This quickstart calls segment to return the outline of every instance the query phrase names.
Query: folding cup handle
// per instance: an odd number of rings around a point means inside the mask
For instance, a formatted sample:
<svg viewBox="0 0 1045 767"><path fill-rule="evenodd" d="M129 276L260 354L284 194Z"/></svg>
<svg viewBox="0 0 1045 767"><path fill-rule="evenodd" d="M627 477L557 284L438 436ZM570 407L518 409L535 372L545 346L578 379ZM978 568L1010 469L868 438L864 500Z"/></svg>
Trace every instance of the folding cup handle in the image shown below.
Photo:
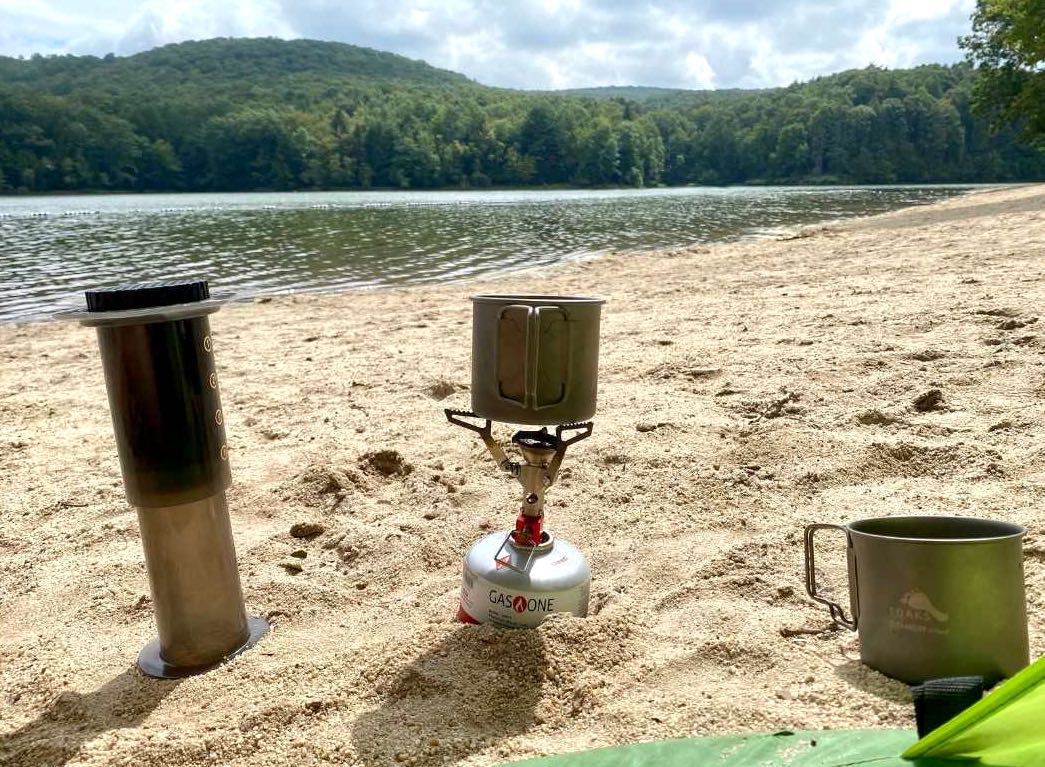
<svg viewBox="0 0 1045 767"><path fill-rule="evenodd" d="M858 618L858 610L854 610L853 619L848 618L841 606L818 593L816 580L814 534L819 529L833 529L845 532L847 543L849 539L849 533L847 528L839 525L823 523L817 523L806 526L804 531L805 545L805 584L808 595L814 600L828 607L830 613L835 623L853 631L857 630ZM851 583L850 587L851 601L856 592ZM850 578L855 578L855 567L850 574Z"/></svg>

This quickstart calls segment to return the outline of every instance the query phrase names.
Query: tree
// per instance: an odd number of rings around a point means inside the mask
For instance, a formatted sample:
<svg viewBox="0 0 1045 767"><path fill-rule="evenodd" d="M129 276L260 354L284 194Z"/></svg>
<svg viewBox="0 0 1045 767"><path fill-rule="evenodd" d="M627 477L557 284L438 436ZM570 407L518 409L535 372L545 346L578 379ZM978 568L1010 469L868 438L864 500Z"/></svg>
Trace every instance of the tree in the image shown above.
<svg viewBox="0 0 1045 767"><path fill-rule="evenodd" d="M312 141L308 133L299 123L301 117L293 113L280 113L273 109L248 109L212 120L203 128L209 155L210 185L217 189L292 189L300 185L302 172L306 169Z"/></svg>
<svg viewBox="0 0 1045 767"><path fill-rule="evenodd" d="M974 107L982 114L989 116L995 129L1009 123L1020 123L1023 137L1033 143L1045 145L1045 0L977 0L977 6L972 18L972 34L960 39L960 44L967 49L969 59L979 66L979 79L974 87Z"/></svg>
<svg viewBox="0 0 1045 767"><path fill-rule="evenodd" d="M602 119L584 135L582 144L578 182L585 184L612 184L618 180L620 151L618 141L612 124L606 119Z"/></svg>
<svg viewBox="0 0 1045 767"><path fill-rule="evenodd" d="M802 176L809 168L809 150L806 140L806 131L805 126L799 123L790 123L780 130L772 160L781 174L789 178Z"/></svg>
<svg viewBox="0 0 1045 767"><path fill-rule="evenodd" d="M1045 152L1016 142L1016 128L1009 124L992 135L986 120L972 113L972 93L978 74L969 63L891 71L869 66L778 89L700 92L610 88L570 95L492 89L406 59L333 43L268 40L212 40L168 46L128 57L40 56L22 60L0 56L0 193L70 190L217 190L475 186L557 184L823 183L1012 181L1045 179Z"/></svg>
<svg viewBox="0 0 1045 767"><path fill-rule="evenodd" d="M565 137L557 114L548 103L539 102L529 110L519 133L519 153L533 159L538 183L560 183L567 180L563 150Z"/></svg>

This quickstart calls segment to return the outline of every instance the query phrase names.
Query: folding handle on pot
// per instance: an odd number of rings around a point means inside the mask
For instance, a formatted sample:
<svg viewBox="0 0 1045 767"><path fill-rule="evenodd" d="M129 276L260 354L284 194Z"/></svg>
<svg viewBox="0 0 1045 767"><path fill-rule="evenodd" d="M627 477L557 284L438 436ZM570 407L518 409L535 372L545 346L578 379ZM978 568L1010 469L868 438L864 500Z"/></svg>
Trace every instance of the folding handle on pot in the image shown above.
<svg viewBox="0 0 1045 767"><path fill-rule="evenodd" d="M498 316L498 336L495 350L498 381L498 394L502 400L533 411L556 406L566 400L569 381L568 353L569 333L561 333L561 348L551 347L551 359L541 359L550 352L541 346L543 324L550 314L557 314L564 326L568 320L564 309L554 305L532 306L518 303L502 307ZM559 388L548 401L541 401L541 363L561 366Z"/></svg>
<svg viewBox="0 0 1045 767"><path fill-rule="evenodd" d="M818 594L815 570L814 535L817 530L824 529L832 529L839 530L845 533L847 542L849 534L847 528L839 525L823 523L817 523L806 526L804 531L805 547L805 582L807 594L816 601L828 607L830 613L834 621L838 624L853 631L857 630L858 616L857 611L852 619L848 618L840 605ZM855 593L855 589L850 589L850 594Z"/></svg>
<svg viewBox="0 0 1045 767"><path fill-rule="evenodd" d="M562 317L562 321L566 322L566 313L558 306L539 306L534 308L530 316L528 343L529 362L527 376L527 399L530 406L537 410L557 405L565 399L568 379L562 382L561 390L558 397L552 401L541 403L538 398L539 369L541 360L541 353L540 346L542 313L556 312ZM567 344L569 339L567 335Z"/></svg>
<svg viewBox="0 0 1045 767"><path fill-rule="evenodd" d="M501 399L519 407L526 408L529 402L531 389L535 387L531 371L532 344L531 340L534 308L526 305L514 304L502 307L498 316L498 328L495 349L495 367L498 384L498 394ZM517 328L521 325L522 337L522 386L514 374L513 363L519 357L517 346L520 337L510 329Z"/></svg>

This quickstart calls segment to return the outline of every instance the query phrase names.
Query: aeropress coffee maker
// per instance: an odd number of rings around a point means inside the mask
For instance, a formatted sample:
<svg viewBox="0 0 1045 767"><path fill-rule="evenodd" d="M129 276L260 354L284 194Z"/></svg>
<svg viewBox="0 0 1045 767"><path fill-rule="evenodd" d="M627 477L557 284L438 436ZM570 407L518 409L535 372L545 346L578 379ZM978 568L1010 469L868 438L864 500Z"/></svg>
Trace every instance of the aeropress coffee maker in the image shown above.
<svg viewBox="0 0 1045 767"><path fill-rule="evenodd" d="M96 329L127 500L136 508L159 636L140 651L137 665L147 676L176 679L205 671L253 646L270 629L265 618L246 617L225 495L231 477L208 318L222 303L210 297L207 281L153 283L86 291L87 310L64 315Z"/></svg>

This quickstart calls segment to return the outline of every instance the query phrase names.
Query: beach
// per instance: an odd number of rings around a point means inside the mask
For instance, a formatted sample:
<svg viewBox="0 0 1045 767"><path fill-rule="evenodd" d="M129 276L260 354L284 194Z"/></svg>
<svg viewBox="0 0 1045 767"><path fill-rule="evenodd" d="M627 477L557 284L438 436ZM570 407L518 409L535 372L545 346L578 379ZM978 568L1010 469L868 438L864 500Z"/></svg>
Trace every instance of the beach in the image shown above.
<svg viewBox="0 0 1045 767"><path fill-rule="evenodd" d="M490 764L644 740L753 731L914 726L908 687L861 666L858 641L803 592L803 525L914 513L972 515L1026 525L1025 565L1032 660L1045 651L1045 447L1045 369L1040 309L1045 303L1045 185L979 191L930 206L708 247L630 254L442 287L279 297L229 305L210 318L234 479L228 498L248 613L268 616L274 629L258 646L215 671L173 683L143 678L133 664L155 630L135 512L125 501L94 330L59 322L0 326L0 760L13 765ZM505 632L455 622L463 554L479 536L513 525L519 485L499 472L475 436L447 424L441 409L469 407L471 295L480 291L604 296L598 408L593 435L568 451L559 481L548 493L547 526L587 554L594 577L588 618L555 616L535 631ZM839 596L844 588L844 543L825 534L822 566ZM505 444L513 430L501 423L494 432ZM290 533L310 522L309 537Z"/></svg>

